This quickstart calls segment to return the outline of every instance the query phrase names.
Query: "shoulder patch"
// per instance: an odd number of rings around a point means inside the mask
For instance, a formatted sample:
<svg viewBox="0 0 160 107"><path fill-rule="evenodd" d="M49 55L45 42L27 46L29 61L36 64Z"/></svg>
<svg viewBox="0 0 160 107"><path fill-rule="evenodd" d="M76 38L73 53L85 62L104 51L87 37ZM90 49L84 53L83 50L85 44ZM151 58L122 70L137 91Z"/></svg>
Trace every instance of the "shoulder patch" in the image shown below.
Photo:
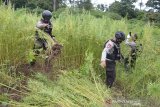
<svg viewBox="0 0 160 107"><path fill-rule="evenodd" d="M107 48L111 48L113 46L110 44L111 43L107 44Z"/></svg>
<svg viewBox="0 0 160 107"><path fill-rule="evenodd" d="M112 48L114 44L113 43L110 39L106 44L106 48L110 49L111 48Z"/></svg>

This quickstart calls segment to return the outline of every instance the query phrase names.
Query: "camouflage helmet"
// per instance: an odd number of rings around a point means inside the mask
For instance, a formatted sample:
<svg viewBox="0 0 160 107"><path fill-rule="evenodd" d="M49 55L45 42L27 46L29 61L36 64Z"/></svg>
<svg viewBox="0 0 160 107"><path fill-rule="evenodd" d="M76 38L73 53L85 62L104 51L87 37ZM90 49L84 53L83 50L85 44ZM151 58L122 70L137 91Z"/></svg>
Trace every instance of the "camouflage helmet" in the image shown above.
<svg viewBox="0 0 160 107"><path fill-rule="evenodd" d="M125 39L125 34L121 31L117 31L115 34L116 41L117 40L119 40L124 41Z"/></svg>
<svg viewBox="0 0 160 107"><path fill-rule="evenodd" d="M51 18L52 17L52 13L48 10L44 10L42 14L43 19L49 21Z"/></svg>

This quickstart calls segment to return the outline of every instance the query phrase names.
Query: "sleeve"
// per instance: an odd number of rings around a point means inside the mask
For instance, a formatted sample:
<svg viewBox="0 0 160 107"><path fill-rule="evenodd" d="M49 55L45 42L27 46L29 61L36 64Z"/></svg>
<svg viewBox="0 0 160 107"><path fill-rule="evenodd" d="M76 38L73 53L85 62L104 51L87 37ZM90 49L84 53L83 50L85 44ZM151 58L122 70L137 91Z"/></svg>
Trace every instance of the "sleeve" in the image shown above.
<svg viewBox="0 0 160 107"><path fill-rule="evenodd" d="M130 35L128 33L127 38L125 42L127 45L129 43Z"/></svg>
<svg viewBox="0 0 160 107"><path fill-rule="evenodd" d="M42 21L38 21L36 25L37 28L42 29L44 24L43 25Z"/></svg>
<svg viewBox="0 0 160 107"><path fill-rule="evenodd" d="M112 52L114 46L112 42L107 42L102 52L101 59L101 61L106 61L106 55L108 54L112 54L113 50Z"/></svg>
<svg viewBox="0 0 160 107"><path fill-rule="evenodd" d="M125 42L125 44L130 46L131 45L129 41L129 40L131 36L130 36L128 33L127 38Z"/></svg>

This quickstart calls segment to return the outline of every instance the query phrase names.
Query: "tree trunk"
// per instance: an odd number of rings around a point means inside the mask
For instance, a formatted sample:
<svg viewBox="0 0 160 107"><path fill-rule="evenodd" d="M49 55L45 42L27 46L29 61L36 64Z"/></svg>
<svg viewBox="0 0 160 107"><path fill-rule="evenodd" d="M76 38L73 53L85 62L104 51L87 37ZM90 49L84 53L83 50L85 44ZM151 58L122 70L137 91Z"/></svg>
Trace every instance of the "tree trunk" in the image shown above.
<svg viewBox="0 0 160 107"><path fill-rule="evenodd" d="M53 0L52 3L53 7L53 11L56 11L56 3L57 5L56 0Z"/></svg>
<svg viewBox="0 0 160 107"><path fill-rule="evenodd" d="M9 0L5 0L4 4L7 5L9 4Z"/></svg>
<svg viewBox="0 0 160 107"><path fill-rule="evenodd" d="M141 0L140 5L140 11L142 7L142 4L143 6L142 0Z"/></svg>

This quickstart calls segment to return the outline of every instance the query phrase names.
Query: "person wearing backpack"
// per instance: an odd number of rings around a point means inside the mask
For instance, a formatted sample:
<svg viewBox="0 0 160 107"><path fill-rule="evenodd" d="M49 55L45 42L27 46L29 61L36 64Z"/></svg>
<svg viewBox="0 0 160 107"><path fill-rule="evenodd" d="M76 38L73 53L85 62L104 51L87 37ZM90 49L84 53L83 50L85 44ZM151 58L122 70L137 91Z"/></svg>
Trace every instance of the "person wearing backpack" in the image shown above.
<svg viewBox="0 0 160 107"><path fill-rule="evenodd" d="M125 35L122 31L118 31L115 33L115 37L114 38L109 40L105 43L103 51L102 50L101 61L100 66L104 68L106 68L106 83L107 87L111 88L113 84L114 80L115 82L116 72L116 60L120 60L122 56L120 50L120 44L123 43L121 42L125 40Z"/></svg>

